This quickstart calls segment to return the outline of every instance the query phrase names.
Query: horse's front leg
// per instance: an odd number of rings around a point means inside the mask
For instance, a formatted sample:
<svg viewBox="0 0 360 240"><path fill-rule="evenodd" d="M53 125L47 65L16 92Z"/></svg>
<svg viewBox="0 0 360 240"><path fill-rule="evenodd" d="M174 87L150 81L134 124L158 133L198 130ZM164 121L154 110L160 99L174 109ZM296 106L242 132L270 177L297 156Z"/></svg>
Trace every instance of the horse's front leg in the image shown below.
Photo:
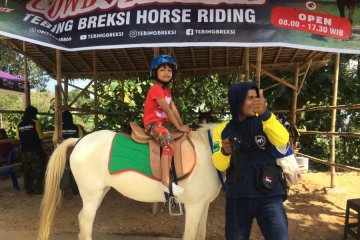
<svg viewBox="0 0 360 240"><path fill-rule="evenodd" d="M207 203L204 208L200 221L198 229L196 238L197 240L201 240L206 238L206 230L208 214L209 208L209 204L211 203Z"/></svg>
<svg viewBox="0 0 360 240"><path fill-rule="evenodd" d="M185 224L185 229L183 237L184 240L199 240L197 237L198 230L200 225L200 221L203 215L204 211L204 210L208 204L204 202L199 203L187 204L185 206L186 213ZM205 234L201 240L205 239Z"/></svg>

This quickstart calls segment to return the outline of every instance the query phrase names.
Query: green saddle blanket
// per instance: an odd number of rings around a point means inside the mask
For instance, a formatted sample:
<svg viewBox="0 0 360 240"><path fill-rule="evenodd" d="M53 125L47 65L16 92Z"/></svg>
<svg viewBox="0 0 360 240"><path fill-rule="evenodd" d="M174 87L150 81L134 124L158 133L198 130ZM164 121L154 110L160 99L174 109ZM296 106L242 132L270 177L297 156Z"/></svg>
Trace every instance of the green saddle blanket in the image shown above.
<svg viewBox="0 0 360 240"><path fill-rule="evenodd" d="M151 178L154 178L152 174L150 165L150 161L149 144L140 144L133 141L130 136L126 136L122 134L116 134L113 140L109 158L108 168L110 174L117 174L126 171L134 171L147 176Z"/></svg>

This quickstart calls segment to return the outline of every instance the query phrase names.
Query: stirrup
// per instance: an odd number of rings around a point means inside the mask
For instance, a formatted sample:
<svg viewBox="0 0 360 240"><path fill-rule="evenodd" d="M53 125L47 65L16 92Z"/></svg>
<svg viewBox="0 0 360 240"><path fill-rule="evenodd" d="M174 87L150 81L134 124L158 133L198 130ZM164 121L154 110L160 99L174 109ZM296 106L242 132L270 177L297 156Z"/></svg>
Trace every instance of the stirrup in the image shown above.
<svg viewBox="0 0 360 240"><path fill-rule="evenodd" d="M180 201L177 197L171 196L168 201L169 207L169 215L172 216L182 216L183 214L183 209L182 205Z"/></svg>

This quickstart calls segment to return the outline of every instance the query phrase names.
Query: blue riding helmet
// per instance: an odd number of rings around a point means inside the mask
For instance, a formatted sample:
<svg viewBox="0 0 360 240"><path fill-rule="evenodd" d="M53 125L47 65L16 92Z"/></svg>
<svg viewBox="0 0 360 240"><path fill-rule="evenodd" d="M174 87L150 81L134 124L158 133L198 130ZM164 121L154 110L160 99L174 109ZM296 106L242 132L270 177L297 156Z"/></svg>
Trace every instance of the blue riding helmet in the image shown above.
<svg viewBox="0 0 360 240"><path fill-rule="evenodd" d="M177 69L177 65L175 61L171 56L167 55L160 55L158 56L152 60L150 67L150 77L154 79L157 79L156 74L156 70L163 64L169 64L171 67L173 71L173 80L175 77Z"/></svg>

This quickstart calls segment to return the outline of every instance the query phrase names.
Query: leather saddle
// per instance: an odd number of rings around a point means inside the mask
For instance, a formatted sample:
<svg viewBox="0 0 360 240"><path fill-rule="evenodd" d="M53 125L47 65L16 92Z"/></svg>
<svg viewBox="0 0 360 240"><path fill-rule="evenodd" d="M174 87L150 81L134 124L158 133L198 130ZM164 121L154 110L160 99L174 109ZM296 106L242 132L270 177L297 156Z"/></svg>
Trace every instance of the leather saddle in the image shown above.
<svg viewBox="0 0 360 240"><path fill-rule="evenodd" d="M187 175L193 170L195 163L196 159L194 146L189 138L183 133L174 131L176 132L171 132L171 136L173 137L174 141L174 161L175 165L176 173L178 179ZM160 160L161 156L161 152L160 145L150 136L146 133L144 129L135 122L130 122L130 126L132 130L131 137L135 142L145 144L149 144L150 156L150 165L152 174L157 180L161 180L161 162Z"/></svg>

